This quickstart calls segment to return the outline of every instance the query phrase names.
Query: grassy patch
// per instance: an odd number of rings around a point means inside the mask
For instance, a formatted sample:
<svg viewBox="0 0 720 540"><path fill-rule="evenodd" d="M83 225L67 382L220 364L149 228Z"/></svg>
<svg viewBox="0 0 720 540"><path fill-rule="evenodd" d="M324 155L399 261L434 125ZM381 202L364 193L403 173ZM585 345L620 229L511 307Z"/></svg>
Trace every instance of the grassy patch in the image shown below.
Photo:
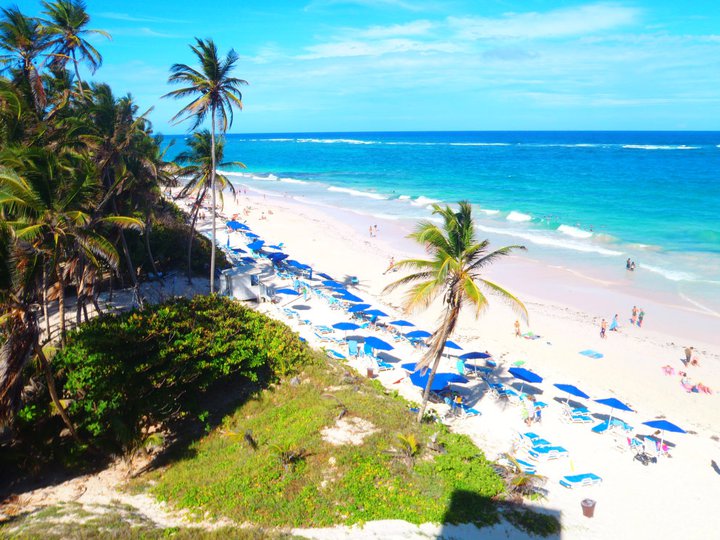
<svg viewBox="0 0 720 540"><path fill-rule="evenodd" d="M413 523L433 522L474 523L482 526L495 523L499 520L498 506L492 499L503 491L503 482L478 448L465 436L450 433L440 425L415 424L404 401L373 383L368 383L344 372L343 366L309 365L300 376L301 384L291 384L287 380L258 395L225 419L222 427L192 445L186 457L151 475L152 490L158 497L181 507L207 510L216 518L222 516L270 527L284 526L316 527L384 519L403 519ZM359 445L333 446L321 438L322 429L334 425L338 416L344 413L344 419L360 418L372 423L378 429ZM410 461L402 451L398 434L413 435L420 445L419 453ZM288 466L282 462L280 450L302 452L304 458ZM435 433L445 452L431 450L431 438ZM258 445L254 451L245 436L247 432Z"/></svg>

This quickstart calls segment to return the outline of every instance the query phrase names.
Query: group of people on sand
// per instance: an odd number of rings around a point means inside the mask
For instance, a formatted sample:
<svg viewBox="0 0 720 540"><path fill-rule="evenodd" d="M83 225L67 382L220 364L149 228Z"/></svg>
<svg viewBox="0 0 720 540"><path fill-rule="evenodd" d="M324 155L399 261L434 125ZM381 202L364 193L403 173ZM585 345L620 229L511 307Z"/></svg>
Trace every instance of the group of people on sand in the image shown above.
<svg viewBox="0 0 720 540"><path fill-rule="evenodd" d="M637 324L638 327L642 327L643 322L645 315L644 309L641 306L638 310L637 306L633 306L631 313L631 317L630 321L632 325Z"/></svg>
<svg viewBox="0 0 720 540"><path fill-rule="evenodd" d="M607 321L603 318L600 324L600 337L605 340L608 331L619 331L618 314L615 314L609 326ZM637 324L638 327L642 327L645 315L644 309L633 305L630 322L633 325Z"/></svg>
<svg viewBox="0 0 720 540"><path fill-rule="evenodd" d="M628 258L626 262L626 270L633 271L636 269L636 263L629 258Z"/></svg>
<svg viewBox="0 0 720 540"><path fill-rule="evenodd" d="M371 238L373 237L377 237L378 231L378 227L376 223L375 225L371 225L369 228L369 234Z"/></svg>
<svg viewBox="0 0 720 540"><path fill-rule="evenodd" d="M713 392L711 388L700 382L694 384L686 371L678 371L681 385L688 393L701 393L712 394ZM700 364L698 356L694 347L689 346L684 349L685 358L681 360L685 368L692 367L700 367ZM675 374L675 369L669 364L662 367L662 369L665 374L670 376Z"/></svg>

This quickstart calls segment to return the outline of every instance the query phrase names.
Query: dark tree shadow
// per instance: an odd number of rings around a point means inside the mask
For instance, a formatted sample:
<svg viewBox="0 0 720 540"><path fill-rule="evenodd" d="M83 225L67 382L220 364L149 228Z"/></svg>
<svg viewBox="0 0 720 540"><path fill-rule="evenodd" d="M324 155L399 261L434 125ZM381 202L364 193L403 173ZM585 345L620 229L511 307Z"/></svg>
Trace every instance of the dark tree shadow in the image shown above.
<svg viewBox="0 0 720 540"><path fill-rule="evenodd" d="M512 538L525 535L513 534L513 527L525 533L548 539L561 539L561 512L556 510L541 509L532 505L499 502L477 493L464 490L455 490L451 496L450 502L443 517L443 524L437 538L445 540L458 539Z"/></svg>

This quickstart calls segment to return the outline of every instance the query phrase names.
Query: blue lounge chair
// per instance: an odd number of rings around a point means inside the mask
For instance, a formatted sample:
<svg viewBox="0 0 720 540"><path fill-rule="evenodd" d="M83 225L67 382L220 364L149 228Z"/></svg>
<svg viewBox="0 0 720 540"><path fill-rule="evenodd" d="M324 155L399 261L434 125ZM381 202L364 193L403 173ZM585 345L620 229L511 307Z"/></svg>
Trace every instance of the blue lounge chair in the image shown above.
<svg viewBox="0 0 720 540"><path fill-rule="evenodd" d="M377 360L378 370L381 371L392 370L394 369L394 365L379 359Z"/></svg>
<svg viewBox="0 0 720 540"><path fill-rule="evenodd" d="M590 430L594 432L594 433L603 434L608 430L609 426L609 422L608 421L604 421L599 424L595 426Z"/></svg>
<svg viewBox="0 0 720 540"><path fill-rule="evenodd" d="M565 487L571 489L578 487L583 487L597 485L602 482L602 478L592 473L586 473L577 475L565 476L558 482Z"/></svg>
<svg viewBox="0 0 720 540"><path fill-rule="evenodd" d="M356 359L359 353L358 342L353 340L348 340L348 352L349 356L356 357Z"/></svg>
<svg viewBox="0 0 720 540"><path fill-rule="evenodd" d="M546 461L563 457L567 457L569 455L566 449L559 446L544 446L542 447L536 447L528 450L529 457L537 461Z"/></svg>
<svg viewBox="0 0 720 540"><path fill-rule="evenodd" d="M538 448L543 447L552 446L552 443L531 432L524 434L519 434L520 438L520 442L526 447L531 448Z"/></svg>
<svg viewBox="0 0 720 540"><path fill-rule="evenodd" d="M327 352L326 353L330 358L342 360L346 360L346 357L342 354L334 350L329 349L325 351Z"/></svg>
<svg viewBox="0 0 720 540"><path fill-rule="evenodd" d="M519 466L520 472L531 475L535 475L537 472L536 466L533 464L518 458L512 455L512 459L518 464L515 463L504 454L499 460L498 458L498 463L504 467L509 468L516 470Z"/></svg>

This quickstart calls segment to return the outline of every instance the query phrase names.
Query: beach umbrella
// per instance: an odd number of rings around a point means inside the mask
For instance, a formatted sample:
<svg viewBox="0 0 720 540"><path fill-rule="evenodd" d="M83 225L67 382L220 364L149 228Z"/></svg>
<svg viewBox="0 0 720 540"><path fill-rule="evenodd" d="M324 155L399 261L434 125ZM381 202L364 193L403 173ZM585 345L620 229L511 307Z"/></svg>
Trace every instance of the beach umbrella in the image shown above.
<svg viewBox="0 0 720 540"><path fill-rule="evenodd" d="M226 223L227 227L233 230L242 230L249 231L249 227L246 225L242 223L235 220L231 220Z"/></svg>
<svg viewBox="0 0 720 540"><path fill-rule="evenodd" d="M489 358L492 356L488 353L484 352L469 352L463 354L459 356L459 358L464 360L473 359L484 359Z"/></svg>
<svg viewBox="0 0 720 540"><path fill-rule="evenodd" d="M364 343L376 350L385 351L393 350L394 348L393 346L381 339L373 336L369 336L365 338Z"/></svg>
<svg viewBox="0 0 720 540"><path fill-rule="evenodd" d="M318 273L317 275L323 279L333 281L333 278L327 274L325 273Z"/></svg>
<svg viewBox="0 0 720 540"><path fill-rule="evenodd" d="M275 253L269 253L267 254L267 258L271 260L275 263L277 263L287 258L289 256L286 254L277 252Z"/></svg>
<svg viewBox="0 0 720 540"><path fill-rule="evenodd" d="M514 377L519 379L522 381L520 390L521 394L525 382L532 383L539 383L543 381L543 378L537 374L531 371L524 368L518 367L513 367L508 370Z"/></svg>
<svg viewBox="0 0 720 540"><path fill-rule="evenodd" d="M604 399L597 399L593 401L610 407L611 411L608 420L608 426L613 417L613 411L616 409L631 412L635 411L624 403L615 398L606 398Z"/></svg>
<svg viewBox="0 0 720 540"><path fill-rule="evenodd" d="M430 389L432 391L440 391L446 388L451 383L467 383L468 379L460 375L452 373L436 373ZM424 375L421 375L419 371L414 372L410 374L410 379L413 384L423 389L426 387L431 371L428 369Z"/></svg>
<svg viewBox="0 0 720 540"><path fill-rule="evenodd" d="M573 396L585 399L589 399L588 395L574 385L566 384L557 384L557 383L553 385L563 392ZM566 402L566 404L569 400L569 396Z"/></svg>
<svg viewBox="0 0 720 540"><path fill-rule="evenodd" d="M450 340L447 340L445 344L445 348L453 349L458 350L462 350L462 347Z"/></svg>
<svg viewBox="0 0 720 540"><path fill-rule="evenodd" d="M282 247L279 245L269 245L268 248L276 250L282 250Z"/></svg>
<svg viewBox="0 0 720 540"><path fill-rule="evenodd" d="M401 364L401 368L402 368L410 372L412 372L416 371L416 363L415 363L409 362L411 363L407 363Z"/></svg>
<svg viewBox="0 0 720 540"><path fill-rule="evenodd" d="M337 298L351 302L355 303L362 302L363 302L363 299L358 297L358 296L352 294L352 293L347 292L345 293L340 295L336 295Z"/></svg>
<svg viewBox="0 0 720 540"><path fill-rule="evenodd" d="M371 305L369 304L364 304L360 303L362 304L357 304L350 307L347 311L351 313L361 312L371 307Z"/></svg>
<svg viewBox="0 0 720 540"><path fill-rule="evenodd" d="M414 324L408 321L402 320L396 320L398 321L393 321L389 323L391 325L401 327L411 327L415 326Z"/></svg>
<svg viewBox="0 0 720 540"><path fill-rule="evenodd" d="M365 314L371 316L381 317L385 317L388 315L387 314L377 309L372 309L370 310L364 311Z"/></svg>
<svg viewBox="0 0 720 540"><path fill-rule="evenodd" d="M235 253L246 253L248 252L244 250L241 248L237 247L235 248L231 248L231 252L232 251Z"/></svg>
<svg viewBox="0 0 720 540"><path fill-rule="evenodd" d="M662 449L662 447L664 440L664 432L667 431L678 433L687 433L685 430L674 424L666 420L652 420L654 421L643 422L643 424L648 426L654 429L658 429L662 431L660 444Z"/></svg>
<svg viewBox="0 0 720 540"><path fill-rule="evenodd" d="M300 293L292 289L288 288L281 288L275 290L275 294L282 294L298 296Z"/></svg>
<svg viewBox="0 0 720 540"><path fill-rule="evenodd" d="M430 337L432 334L429 332L422 330L415 330L404 334L408 338L416 338L420 339Z"/></svg>
<svg viewBox="0 0 720 540"><path fill-rule="evenodd" d="M332 325L333 328L344 331L353 330L359 329L361 327L359 325L349 322L344 321Z"/></svg>
<svg viewBox="0 0 720 540"><path fill-rule="evenodd" d="M336 281L332 280L325 280L321 282L324 286L334 288L344 289L344 285Z"/></svg>
<svg viewBox="0 0 720 540"><path fill-rule="evenodd" d="M256 240L246 245L248 248L253 251L258 251L262 248L265 243L265 241L261 240Z"/></svg>
<svg viewBox="0 0 720 540"><path fill-rule="evenodd" d="M246 231L245 236L249 238L253 238L255 239L259 238L259 235L256 234L251 232L247 232Z"/></svg>

